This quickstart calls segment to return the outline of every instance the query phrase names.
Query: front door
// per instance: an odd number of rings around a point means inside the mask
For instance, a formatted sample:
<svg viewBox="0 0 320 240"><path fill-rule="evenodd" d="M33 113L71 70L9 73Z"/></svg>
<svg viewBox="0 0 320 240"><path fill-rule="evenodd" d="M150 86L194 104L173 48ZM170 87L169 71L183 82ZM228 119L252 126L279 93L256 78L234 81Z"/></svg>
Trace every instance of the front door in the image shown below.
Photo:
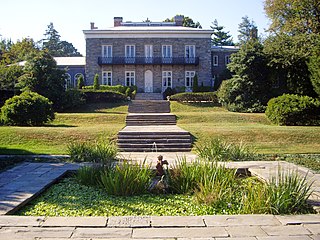
<svg viewBox="0 0 320 240"><path fill-rule="evenodd" d="M153 91L153 75L152 71L148 70L145 73L145 92L148 93L152 93Z"/></svg>

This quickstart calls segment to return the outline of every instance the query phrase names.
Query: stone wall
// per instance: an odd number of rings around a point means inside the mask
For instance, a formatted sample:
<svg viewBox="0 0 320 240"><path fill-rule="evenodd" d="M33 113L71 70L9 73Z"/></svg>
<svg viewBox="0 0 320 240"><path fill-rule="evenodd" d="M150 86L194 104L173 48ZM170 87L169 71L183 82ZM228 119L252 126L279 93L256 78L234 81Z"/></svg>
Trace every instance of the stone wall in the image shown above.
<svg viewBox="0 0 320 240"><path fill-rule="evenodd" d="M195 71L198 76L199 85L202 83L206 86L211 86L211 49L210 51L211 44L210 39L157 39L150 38L140 39L142 38L120 39L116 38L112 39L86 39L86 84L89 85L93 84L94 74L99 73L101 82L101 71L112 71L113 85L119 84L124 85L125 83L125 71L135 71L136 84L139 92L144 92L144 75L147 70L153 71L153 92L160 92L162 89L162 71L172 71L173 75L173 87L181 87L185 86L185 71ZM153 45L153 57L161 57L162 53L162 45L172 45L172 53L173 57L184 57L185 53L185 45L196 45L196 57L199 57L199 65L120 65L98 65L98 57L100 57L102 53L102 45L113 45L113 57L125 57L125 45L135 45L136 57L144 57L145 51L145 45Z"/></svg>

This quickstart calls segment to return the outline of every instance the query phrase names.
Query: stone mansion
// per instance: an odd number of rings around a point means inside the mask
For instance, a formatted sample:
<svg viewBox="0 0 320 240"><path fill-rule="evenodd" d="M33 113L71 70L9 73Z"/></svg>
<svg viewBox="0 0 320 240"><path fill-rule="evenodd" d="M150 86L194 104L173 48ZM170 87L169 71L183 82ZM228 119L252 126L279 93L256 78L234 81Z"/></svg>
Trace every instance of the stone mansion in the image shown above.
<svg viewBox="0 0 320 240"><path fill-rule="evenodd" d="M199 85L208 86L213 86L214 77L217 75L213 70L221 71L219 67L219 56L221 61L221 49L216 49L216 54L212 55L211 39L212 31L203 29L183 27L182 24L183 18L177 15L174 22L123 22L123 17L114 17L114 27L103 29L99 29L91 22L91 29L83 31L86 42L86 50L85 71L86 85L92 85L95 74L99 74L100 84L109 85L119 85L131 86L136 85L138 88L138 92L162 92L168 87L175 88L179 90L191 91L194 76L197 75ZM228 61L226 57L224 60Z"/></svg>

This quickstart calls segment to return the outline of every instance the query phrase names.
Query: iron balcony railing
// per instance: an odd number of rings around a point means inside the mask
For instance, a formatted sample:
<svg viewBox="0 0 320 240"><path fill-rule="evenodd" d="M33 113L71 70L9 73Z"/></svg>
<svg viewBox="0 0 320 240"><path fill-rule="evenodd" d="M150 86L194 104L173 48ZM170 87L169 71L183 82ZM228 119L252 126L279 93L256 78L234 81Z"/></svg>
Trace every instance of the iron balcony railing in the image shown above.
<svg viewBox="0 0 320 240"><path fill-rule="evenodd" d="M173 57L169 58L157 57L108 57L98 57L98 64L101 65L198 65L199 63L199 57L188 58L182 57Z"/></svg>

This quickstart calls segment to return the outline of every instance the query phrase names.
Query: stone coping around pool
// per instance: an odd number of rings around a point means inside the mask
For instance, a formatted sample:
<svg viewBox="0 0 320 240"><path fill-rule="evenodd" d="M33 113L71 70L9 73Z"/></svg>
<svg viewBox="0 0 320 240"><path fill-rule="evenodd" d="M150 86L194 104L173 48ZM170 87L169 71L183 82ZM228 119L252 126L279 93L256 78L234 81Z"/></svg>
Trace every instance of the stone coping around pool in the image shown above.
<svg viewBox="0 0 320 240"><path fill-rule="evenodd" d="M259 240L266 239L319 239L320 235L320 215L309 215L286 215L282 216L268 215L225 215L203 216L134 216L112 217L32 217L10 216L0 216L0 239L98 239L203 239L214 239L212 240L225 239Z"/></svg>
<svg viewBox="0 0 320 240"><path fill-rule="evenodd" d="M0 173L0 215L8 215L19 209L36 197L61 178L69 171L74 171L84 164L68 163L46 163L24 162L8 170ZM227 167L248 170L253 175L267 181L272 177L278 176L279 172L296 172L302 176L307 176L307 180L314 183L312 187L313 192L309 199L314 208L318 212L320 212L320 174L314 173L306 168L290 163L283 161L250 161L246 162L235 162L219 163L222 164L226 164ZM190 161L194 160L191 155L188 159Z"/></svg>

